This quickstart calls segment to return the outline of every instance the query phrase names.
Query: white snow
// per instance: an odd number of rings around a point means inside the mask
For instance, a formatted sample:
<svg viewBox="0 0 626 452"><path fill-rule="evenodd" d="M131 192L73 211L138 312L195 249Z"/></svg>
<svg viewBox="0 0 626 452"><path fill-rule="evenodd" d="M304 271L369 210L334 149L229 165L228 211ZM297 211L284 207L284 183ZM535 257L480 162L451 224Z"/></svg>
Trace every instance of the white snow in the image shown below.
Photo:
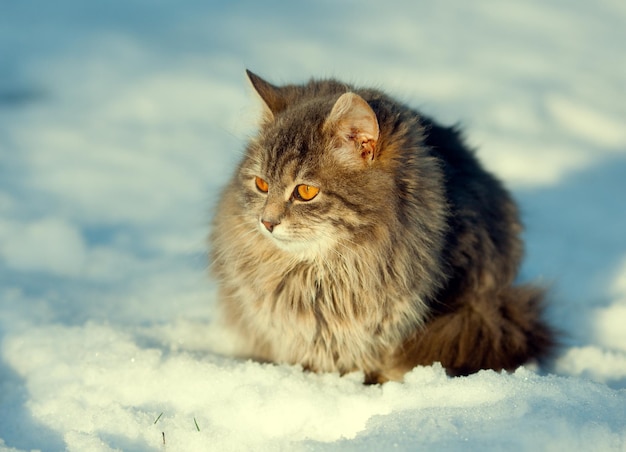
<svg viewBox="0 0 626 452"><path fill-rule="evenodd" d="M301 2L94 2L40 1L4 3L0 12L0 425L0 451L301 450L626 450L626 163L626 64L624 58L626 4L620 0L477 1ZM547 369L525 367L509 375L486 371L464 378L449 379L438 365L413 370L402 383L363 387L359 375L311 375L296 367L243 362L228 357L234 339L221 328L215 305L215 284L207 277L206 239L214 205L255 126L259 107L243 76L246 66L278 84L328 76L383 89L448 124L460 121L483 162L506 182L519 200L526 228L527 256L519 279L542 282L551 288L550 320L563 331L563 347Z"/></svg>

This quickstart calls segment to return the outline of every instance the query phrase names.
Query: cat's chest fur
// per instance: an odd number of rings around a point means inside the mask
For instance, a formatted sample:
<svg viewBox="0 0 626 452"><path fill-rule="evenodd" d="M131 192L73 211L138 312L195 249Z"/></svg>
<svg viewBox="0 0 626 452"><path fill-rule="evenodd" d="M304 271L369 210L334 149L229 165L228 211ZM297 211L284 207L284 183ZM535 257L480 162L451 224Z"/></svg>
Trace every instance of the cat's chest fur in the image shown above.
<svg viewBox="0 0 626 452"><path fill-rule="evenodd" d="M340 255L298 260L276 248L271 239L251 229L255 225L225 222L219 226L231 236L239 236L228 250L230 266L220 270L225 276L221 296L234 301L225 306L227 316L247 339L241 354L275 362L298 363L315 371L336 371L344 373L355 370L377 371L390 352L406 334L406 329L422 321L426 312L418 300L406 293L399 293L389 272L392 266L375 263L371 257L356 249L347 250Z"/></svg>

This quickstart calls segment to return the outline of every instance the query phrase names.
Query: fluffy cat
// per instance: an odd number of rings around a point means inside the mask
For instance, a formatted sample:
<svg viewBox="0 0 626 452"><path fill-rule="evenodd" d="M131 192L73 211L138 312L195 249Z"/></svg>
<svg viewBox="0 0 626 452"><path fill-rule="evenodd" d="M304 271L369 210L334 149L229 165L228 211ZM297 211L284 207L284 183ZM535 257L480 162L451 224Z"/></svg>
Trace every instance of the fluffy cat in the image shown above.
<svg viewBox="0 0 626 452"><path fill-rule="evenodd" d="M553 332L542 319L542 291L536 287L512 285L522 256L521 227L516 206L500 182L484 170L455 129L443 127L377 90L356 88L333 80L313 81L303 85L275 86L248 71L248 76L265 107L259 134L248 144L244 158L220 199L211 233L212 268L219 284L221 306L227 323L243 338L241 355L263 361L297 364L316 372L364 372L367 383L401 379L412 367L440 362L451 375L467 374L483 369L513 369L532 359L543 359L553 346Z"/></svg>

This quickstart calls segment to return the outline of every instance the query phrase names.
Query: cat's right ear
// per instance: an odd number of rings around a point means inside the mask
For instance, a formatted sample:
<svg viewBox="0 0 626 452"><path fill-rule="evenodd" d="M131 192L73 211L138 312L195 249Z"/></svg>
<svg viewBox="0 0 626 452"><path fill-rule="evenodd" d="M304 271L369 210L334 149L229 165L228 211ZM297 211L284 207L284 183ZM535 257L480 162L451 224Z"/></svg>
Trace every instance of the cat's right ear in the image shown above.
<svg viewBox="0 0 626 452"><path fill-rule="evenodd" d="M267 121L273 121L276 115L282 111L287 107L287 103L281 92L281 89L271 84L252 72L246 69L246 73L253 87L264 103L265 117Z"/></svg>
<svg viewBox="0 0 626 452"><path fill-rule="evenodd" d="M324 125L325 130L332 130L339 139L341 144L337 151L337 155L348 163L364 164L370 164L377 158L377 148L380 131L376 115L368 103L360 96L350 91L340 96L334 105Z"/></svg>

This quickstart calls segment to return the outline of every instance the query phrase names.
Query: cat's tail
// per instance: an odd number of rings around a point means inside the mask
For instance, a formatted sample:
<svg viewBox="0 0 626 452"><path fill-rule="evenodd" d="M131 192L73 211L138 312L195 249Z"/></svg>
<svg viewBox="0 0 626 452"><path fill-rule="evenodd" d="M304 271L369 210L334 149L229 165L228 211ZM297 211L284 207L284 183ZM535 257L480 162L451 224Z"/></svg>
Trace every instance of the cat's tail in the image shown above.
<svg viewBox="0 0 626 452"><path fill-rule="evenodd" d="M543 300L544 290L530 286L511 286L490 294L467 294L457 308L452 311L437 315L429 321L421 331L404 344L402 350L397 357L399 366L405 368L440 362L450 375L464 375L476 372L481 369L512 370L530 361L540 361L548 357L556 346L555 332L543 319L544 304Z"/></svg>

